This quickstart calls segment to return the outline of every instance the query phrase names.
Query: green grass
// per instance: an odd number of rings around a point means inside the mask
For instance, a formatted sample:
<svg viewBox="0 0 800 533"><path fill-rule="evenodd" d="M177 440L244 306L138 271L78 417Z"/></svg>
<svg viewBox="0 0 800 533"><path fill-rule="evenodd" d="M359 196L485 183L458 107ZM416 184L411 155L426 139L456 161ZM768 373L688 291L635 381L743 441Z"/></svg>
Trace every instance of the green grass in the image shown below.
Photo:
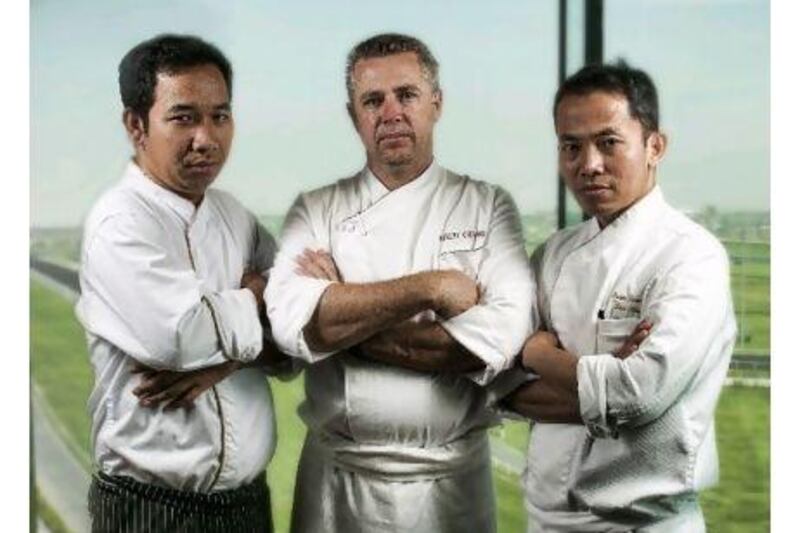
<svg viewBox="0 0 800 533"><path fill-rule="evenodd" d="M743 533L769 530L770 476L770 389L760 388L726 387L721 396L716 413L716 426L720 457L720 485L702 494L701 501L708 525L708 533Z"/></svg>
<svg viewBox="0 0 800 533"><path fill-rule="evenodd" d="M296 413L297 406L303 401L304 394L302 377L289 382L283 382L273 379L271 385L275 404L276 420L278 431L278 442L276 452L271 461L268 468L268 481L271 493L273 517L276 531L288 531L292 505L296 471L299 457L306 431L303 423Z"/></svg>
<svg viewBox="0 0 800 533"><path fill-rule="evenodd" d="M526 455L530 433L530 424L527 422L506 420L502 425L490 429L490 435L499 438L513 448Z"/></svg>
<svg viewBox="0 0 800 533"><path fill-rule="evenodd" d="M44 498L38 488L36 491L36 511L37 515L45 524L51 533L70 533L70 529L66 526L57 513Z"/></svg>
<svg viewBox="0 0 800 533"><path fill-rule="evenodd" d="M74 315L72 304L44 286L32 280L30 290L30 338L31 364L34 381L42 391L48 403L74 443L85 453L84 459L89 456L90 420L85 406L94 381L88 359L87 348L83 330Z"/></svg>
<svg viewBox="0 0 800 533"><path fill-rule="evenodd" d="M702 500L710 531L726 532L767 531L769 522L769 389L729 387L723 391L716 415L721 465L721 482L719 486L703 494ZM31 280L31 357L34 380L43 391L54 412L73 440L89 455L89 420L86 411L86 404L92 381L83 332L74 315L71 304L54 292ZM296 467L305 431L304 426L296 414L296 408L303 397L302 378L289 382L271 381L278 428L278 447L268 469L276 531L288 531ZM518 478L495 468L494 479L500 533L524 531L525 515ZM500 438L525 454L528 435L528 425L523 422L512 422L491 431Z"/></svg>
<svg viewBox="0 0 800 533"><path fill-rule="evenodd" d="M522 492L518 476L510 474L495 468L493 471L493 477L496 500L496 505L498 530L500 533L513 532L522 532L526 530L527 517L524 509Z"/></svg>

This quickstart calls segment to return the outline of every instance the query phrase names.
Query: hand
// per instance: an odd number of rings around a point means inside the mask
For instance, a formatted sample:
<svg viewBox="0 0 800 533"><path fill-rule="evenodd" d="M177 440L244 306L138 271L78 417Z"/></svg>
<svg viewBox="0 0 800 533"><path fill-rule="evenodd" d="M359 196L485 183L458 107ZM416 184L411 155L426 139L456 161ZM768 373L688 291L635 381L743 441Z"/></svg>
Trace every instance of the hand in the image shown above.
<svg viewBox="0 0 800 533"><path fill-rule="evenodd" d="M296 267L295 272L302 276L318 279L328 280L336 282L340 282L341 278L337 267L331 255L323 250L317 250L305 249L302 254L298 255L295 259Z"/></svg>
<svg viewBox="0 0 800 533"><path fill-rule="evenodd" d="M143 375L140 384L132 392L138 397L141 406L153 408L166 403L165 409L175 409L180 407L189 408L193 407L194 401L198 396L243 366L238 362L231 361L217 365L188 372L180 372L168 370L155 370L136 362L132 373Z"/></svg>
<svg viewBox="0 0 800 533"><path fill-rule="evenodd" d="M480 291L478 286L472 278L457 270L442 270L434 272L436 281L434 293L434 311L443 318L448 319L460 314L477 304L480 298Z"/></svg>
<svg viewBox="0 0 800 533"><path fill-rule="evenodd" d="M252 292L256 299L260 311L265 306L264 301L264 291L266 287L266 280L262 275L255 271L247 270L243 275L240 284L241 288L248 289Z"/></svg>
<svg viewBox="0 0 800 533"><path fill-rule="evenodd" d="M620 359L625 359L639 348L639 346L645 339L649 335L652 325L647 319L642 319L637 325L632 332L626 339L622 346L621 346L611 354Z"/></svg>
<svg viewBox="0 0 800 533"><path fill-rule="evenodd" d="M532 335L525 343L523 351L523 365L529 368L535 368L537 362L542 355L548 353L554 348L559 348L560 344L558 337L552 332L545 330L539 330Z"/></svg>

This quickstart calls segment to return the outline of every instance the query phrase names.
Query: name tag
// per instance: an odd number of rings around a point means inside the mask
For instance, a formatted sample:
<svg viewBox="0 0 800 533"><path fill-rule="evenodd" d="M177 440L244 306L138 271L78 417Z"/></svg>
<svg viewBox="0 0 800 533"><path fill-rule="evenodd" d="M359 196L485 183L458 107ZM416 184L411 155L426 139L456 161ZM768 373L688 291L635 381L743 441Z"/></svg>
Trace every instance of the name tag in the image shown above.
<svg viewBox="0 0 800 533"><path fill-rule="evenodd" d="M445 232L440 234L439 239L441 242L460 239L473 239L482 238L486 236L486 230L465 230L460 232Z"/></svg>
<svg viewBox="0 0 800 533"><path fill-rule="evenodd" d="M487 231L482 229L462 229L464 230L449 231L441 232L438 238L440 243L440 253L446 253L460 251L471 251L479 249L484 246L487 234Z"/></svg>
<svg viewBox="0 0 800 533"><path fill-rule="evenodd" d="M607 318L620 318L637 317L641 315L642 298L639 298L616 292L612 293L606 312Z"/></svg>

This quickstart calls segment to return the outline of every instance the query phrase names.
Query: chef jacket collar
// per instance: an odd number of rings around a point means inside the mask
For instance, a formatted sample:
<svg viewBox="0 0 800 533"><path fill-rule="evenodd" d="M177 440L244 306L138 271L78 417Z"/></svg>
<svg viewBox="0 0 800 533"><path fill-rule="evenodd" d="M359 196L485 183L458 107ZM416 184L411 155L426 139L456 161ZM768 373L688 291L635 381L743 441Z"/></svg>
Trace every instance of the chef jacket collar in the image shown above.
<svg viewBox="0 0 800 533"><path fill-rule="evenodd" d="M421 188L430 182L434 180L434 176L438 175L440 167L434 158L428 167L418 177L393 191L389 190L374 173L366 166L363 173L373 203L379 200L391 192L402 191L412 191Z"/></svg>
<svg viewBox="0 0 800 533"><path fill-rule="evenodd" d="M643 197L626 210L607 226L606 229L612 228L613 229L621 228L630 224L636 224L641 223L655 216L660 211L660 207L665 204L662 192L659 185L655 184L653 188ZM599 225L595 216L595 223Z"/></svg>
<svg viewBox="0 0 800 533"><path fill-rule="evenodd" d="M159 203L165 204L170 208L189 226L206 219L208 215L205 197L197 207L189 200L158 184L147 176L135 161L131 160L125 169L124 180L139 192Z"/></svg>
<svg viewBox="0 0 800 533"><path fill-rule="evenodd" d="M578 231L575 243L576 248L587 244L599 236L604 240L608 238L619 236L621 232L632 229L644 224L659 214L662 207L666 205L662 191L657 183L648 193L604 228L600 227L598 219L594 217L585 223Z"/></svg>

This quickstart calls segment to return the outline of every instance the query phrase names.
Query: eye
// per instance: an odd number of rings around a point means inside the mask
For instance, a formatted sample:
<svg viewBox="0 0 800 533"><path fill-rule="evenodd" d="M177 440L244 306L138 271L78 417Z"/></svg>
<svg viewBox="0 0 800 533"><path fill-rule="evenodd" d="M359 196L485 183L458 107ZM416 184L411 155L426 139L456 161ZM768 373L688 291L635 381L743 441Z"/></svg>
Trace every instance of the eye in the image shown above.
<svg viewBox="0 0 800 533"><path fill-rule="evenodd" d="M171 116L169 120L172 122L175 122L179 124L190 124L193 120L193 116L188 113L182 113Z"/></svg>
<svg viewBox="0 0 800 533"><path fill-rule="evenodd" d="M375 96L370 96L363 100L362 101L362 105L367 108L373 109L379 107L382 102L382 98Z"/></svg>
<svg viewBox="0 0 800 533"><path fill-rule="evenodd" d="M231 113L229 112L219 112L214 115L214 118L215 122L220 123L226 123L230 121L231 119Z"/></svg>
<svg viewBox="0 0 800 533"><path fill-rule="evenodd" d="M599 144L600 148L606 151L612 150L615 146L621 143L620 139L610 137L600 139Z"/></svg>
<svg viewBox="0 0 800 533"><path fill-rule="evenodd" d="M580 145L575 142L561 142L558 147L558 151L562 154L569 155L573 155L577 153L580 149Z"/></svg>
<svg viewBox="0 0 800 533"><path fill-rule="evenodd" d="M397 97L400 102L407 102L417 97L416 93L411 90L401 90L400 92L399 90Z"/></svg>

